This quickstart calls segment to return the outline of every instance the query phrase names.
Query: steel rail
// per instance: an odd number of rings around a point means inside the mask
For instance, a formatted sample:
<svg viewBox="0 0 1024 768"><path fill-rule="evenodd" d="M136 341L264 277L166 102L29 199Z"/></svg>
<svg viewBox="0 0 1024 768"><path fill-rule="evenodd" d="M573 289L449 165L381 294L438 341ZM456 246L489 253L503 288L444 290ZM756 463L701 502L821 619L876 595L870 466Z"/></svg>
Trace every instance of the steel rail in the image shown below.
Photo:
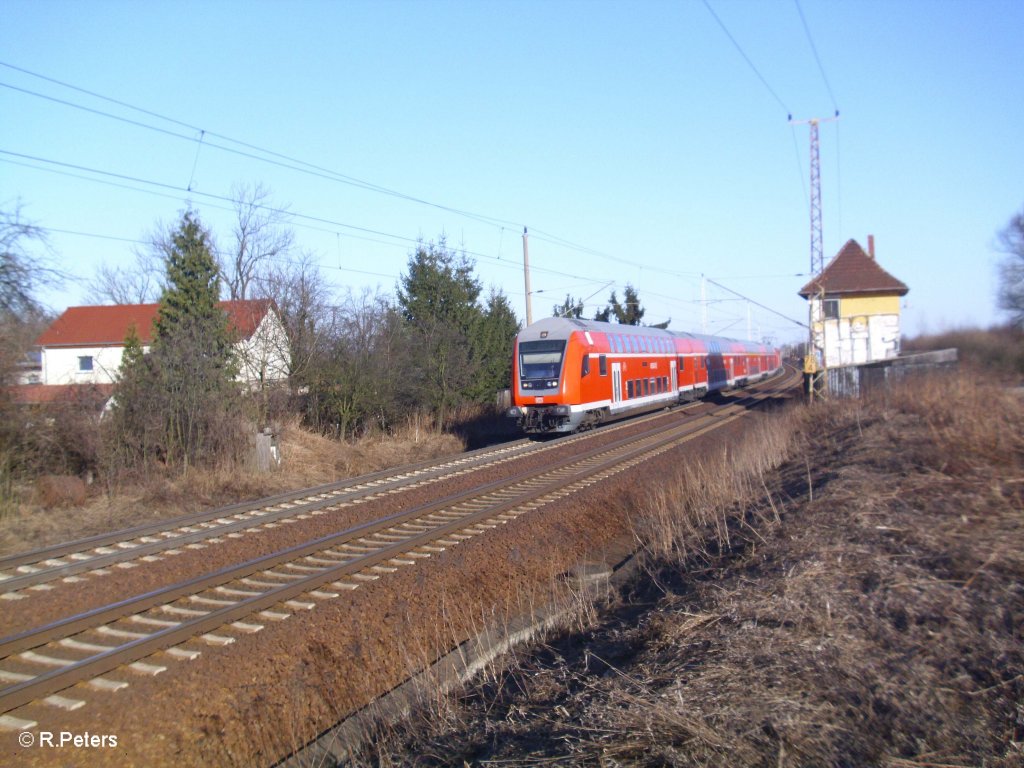
<svg viewBox="0 0 1024 768"><path fill-rule="evenodd" d="M79 539L0 558L0 571L24 565L29 565L70 554L76 554L95 547L114 546L129 539L161 534L169 530L200 524L242 512L254 511L324 494L364 486L371 483L398 478L397 473L405 474L449 466L453 459L443 461L429 460L358 476L255 500L241 502L197 513L189 514ZM483 448L459 455L457 460L472 459L496 449ZM513 447L530 447L530 441L526 439L503 445L502 449ZM0 581L0 587L8 582Z"/></svg>
<svg viewBox="0 0 1024 768"><path fill-rule="evenodd" d="M506 446L498 451L491 450L479 461L467 454L439 464L426 462L365 476L331 490L321 491L325 486L219 509L222 514L202 513L202 520L195 520L178 528L157 525L157 534L145 534L142 538L154 535L162 536L158 540L140 543L133 529L110 534L107 546L119 547L113 552L98 554L23 574L0 579L0 593L12 593L37 585L155 554L251 529L286 518L322 513L340 505L413 488L474 469L488 467L537 451L552 447L517 440L513 448ZM193 531L186 530L212 520L248 512L246 517ZM311 500L277 509L282 504L305 499ZM135 540L122 538L123 533L135 536ZM56 557L47 557L34 563L45 562Z"/></svg>
<svg viewBox="0 0 1024 768"><path fill-rule="evenodd" d="M474 469L496 465L529 454L563 446L567 442L586 439L587 435L573 435L555 442L539 443L528 440L518 440L498 448L478 449L444 461L425 461L318 486L116 531L0 559L0 593L9 596L34 586L83 573L93 572L114 565L258 527L287 518L320 513L338 505L413 488ZM237 519L192 531L187 529L230 516ZM30 572L7 576L4 569L31 568ZM46 562L69 556L75 560L46 566ZM603 430L602 434L628 426L624 423ZM301 504L279 508L300 500L308 500ZM154 536L162 537L152 541L139 541ZM112 547L112 551L103 553L96 550ZM97 554L84 554L89 548Z"/></svg>
<svg viewBox="0 0 1024 768"><path fill-rule="evenodd" d="M327 548L339 545L338 539L356 540L393 526L403 519L407 521L522 482L569 471L569 475L556 477L516 497L458 518L361 557L327 568L316 574L188 620L62 668L51 671L0 691L0 712L7 712L27 703L189 639L353 573L358 572L459 531L548 495L556 494L581 481L594 482L594 474L619 467L705 433L747 412L738 402L696 420L660 427L641 437L624 439L577 456L560 468L523 473L510 480L496 482L408 512L398 514L336 534L199 579L143 595L137 600L128 600L4 640L0 652L7 657L25 648L34 648L154 607L173 602L186 594L195 594L217 583L221 584ZM591 459L620 452L602 460L603 471L587 464ZM764 393L743 399L755 402L772 393ZM723 411L736 410L731 416Z"/></svg>
<svg viewBox="0 0 1024 768"><path fill-rule="evenodd" d="M336 532L236 565L226 567L211 573L92 610L5 638L0 638L0 658L71 635L93 626L107 623L218 585L242 578L326 549L342 545L416 519L518 484L557 470L549 467L539 470L530 470L406 510ZM602 453L616 450L638 440L628 437L572 457L566 464L575 464ZM675 423L659 427L650 434L656 435L681 426Z"/></svg>

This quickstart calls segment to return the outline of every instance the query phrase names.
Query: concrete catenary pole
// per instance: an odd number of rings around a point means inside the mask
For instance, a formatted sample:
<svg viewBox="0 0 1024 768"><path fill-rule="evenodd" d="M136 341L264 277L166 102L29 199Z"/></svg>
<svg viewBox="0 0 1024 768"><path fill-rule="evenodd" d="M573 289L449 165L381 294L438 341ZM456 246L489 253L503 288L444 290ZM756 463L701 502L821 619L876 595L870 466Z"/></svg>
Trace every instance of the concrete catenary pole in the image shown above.
<svg viewBox="0 0 1024 768"><path fill-rule="evenodd" d="M525 299L526 315L526 325L532 324L532 314L531 291L529 264L528 237L528 231L524 225L523 237L523 252L524 274Z"/></svg>

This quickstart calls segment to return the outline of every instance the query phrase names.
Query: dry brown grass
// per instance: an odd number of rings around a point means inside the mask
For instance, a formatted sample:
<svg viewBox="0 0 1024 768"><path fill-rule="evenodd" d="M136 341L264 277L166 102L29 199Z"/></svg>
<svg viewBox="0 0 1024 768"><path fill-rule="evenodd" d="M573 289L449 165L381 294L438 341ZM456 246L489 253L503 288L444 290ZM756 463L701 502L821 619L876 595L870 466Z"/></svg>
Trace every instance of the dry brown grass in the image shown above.
<svg viewBox="0 0 1024 768"><path fill-rule="evenodd" d="M728 458L743 469L732 478L721 464L687 469L670 487L649 495L653 518L636 525L646 553L645 573L619 606L586 631L565 634L518 656L507 678L487 680L452 700L461 709L438 728L415 723L363 757L395 765L540 765L815 766L1016 766L1024 764L1024 407L1021 397L953 376L913 385L872 402L841 402L782 417L789 426L771 429ZM757 456L770 439L791 455L775 472L770 469L776 446Z"/></svg>
<svg viewBox="0 0 1024 768"><path fill-rule="evenodd" d="M77 477L45 482L39 489L26 485L13 489L11 496L15 500L0 517L0 554L22 551L214 507L294 489L308 487L413 462L459 453L465 448L459 439L415 422L395 434L370 436L355 442L338 442L304 430L294 421L280 427L282 465L271 473L261 473L248 466L228 465L211 469L192 469L184 476L143 478L106 490L97 485L88 486L85 499L70 493L84 490Z"/></svg>
<svg viewBox="0 0 1024 768"><path fill-rule="evenodd" d="M1010 326L987 329L958 329L903 340L903 350L908 353L951 348L958 348L959 358L963 366L985 377L996 377L1002 380L1019 384L1024 382L1024 330Z"/></svg>

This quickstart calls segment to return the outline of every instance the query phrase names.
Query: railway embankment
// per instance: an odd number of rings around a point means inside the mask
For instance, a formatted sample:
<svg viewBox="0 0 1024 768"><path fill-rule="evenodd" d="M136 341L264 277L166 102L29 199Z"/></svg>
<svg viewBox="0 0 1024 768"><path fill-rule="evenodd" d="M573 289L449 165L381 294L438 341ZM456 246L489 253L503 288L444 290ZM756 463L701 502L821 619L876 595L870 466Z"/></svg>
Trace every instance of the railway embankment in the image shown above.
<svg viewBox="0 0 1024 768"><path fill-rule="evenodd" d="M919 380L870 400L845 401L782 414L770 434L785 441L786 460L775 467L779 444L757 453L766 433L752 433L754 442L678 471L640 501L633 526L643 549L637 577L593 610L581 608L574 622L492 662L469 687L429 698L429 704L370 733L352 763L382 765L751 765L1016 766L1024 762L1024 401L1004 389L978 387L964 376ZM722 469L742 463L747 469L736 475Z"/></svg>

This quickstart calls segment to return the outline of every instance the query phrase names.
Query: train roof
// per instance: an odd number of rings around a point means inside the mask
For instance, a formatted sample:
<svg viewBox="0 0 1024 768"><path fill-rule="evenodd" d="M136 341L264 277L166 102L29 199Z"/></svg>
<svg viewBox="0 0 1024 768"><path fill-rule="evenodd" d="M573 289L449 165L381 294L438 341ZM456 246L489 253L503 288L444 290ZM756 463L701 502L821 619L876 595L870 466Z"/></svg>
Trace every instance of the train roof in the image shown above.
<svg viewBox="0 0 1024 768"><path fill-rule="evenodd" d="M711 341L735 343L747 345L767 346L759 343L731 338L663 329L646 326L636 326L573 318L549 317L538 321L524 328L519 334L519 340L535 340L552 336L566 337L574 331L583 331L657 337L673 337L707 342Z"/></svg>

